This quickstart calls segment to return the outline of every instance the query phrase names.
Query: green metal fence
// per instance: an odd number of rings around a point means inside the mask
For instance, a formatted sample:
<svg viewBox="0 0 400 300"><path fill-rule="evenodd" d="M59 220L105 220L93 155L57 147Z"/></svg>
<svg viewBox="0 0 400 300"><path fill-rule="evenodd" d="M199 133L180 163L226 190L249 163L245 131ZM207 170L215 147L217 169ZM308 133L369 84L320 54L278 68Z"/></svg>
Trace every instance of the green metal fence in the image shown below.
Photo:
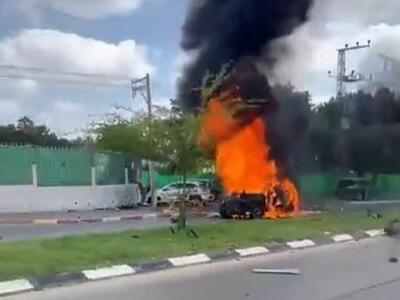
<svg viewBox="0 0 400 300"><path fill-rule="evenodd" d="M92 185L91 168L95 167L97 185L125 184L125 168L129 169L128 176L129 182L133 182L136 170L132 170L132 165L139 170L141 161L136 160L131 156L125 154L111 153L102 153L79 149L60 149L33 147L0 146L0 185L28 185L33 183L32 174L32 165L36 163L38 186L67 186ZM328 173L317 173L315 174L299 176L297 180L301 193L306 196L319 197L331 197L338 182L341 178L340 174ZM374 176L375 183L382 195L389 197L400 194L400 174L380 174ZM158 174L156 180L157 186L161 187L169 183L181 180L179 175L164 175ZM148 174L144 171L141 178L143 182L148 183ZM204 176L198 175L187 177L191 178L200 178Z"/></svg>
<svg viewBox="0 0 400 300"><path fill-rule="evenodd" d="M139 161L128 155L113 153L100 153L91 151L76 149L60 149L29 147L20 147L0 146L0 185L27 185L32 184L32 165L36 163L37 169L37 178L39 186L70 186L91 185L92 180L91 175L91 170L93 166L96 171L96 184L101 185L121 184L125 183L125 168L128 168L129 182L133 182L134 172L131 168L133 165L139 167Z"/></svg>
<svg viewBox="0 0 400 300"><path fill-rule="evenodd" d="M0 185L25 185L32 184L32 168L31 166L34 159L31 151L27 151L27 148L9 147L0 147Z"/></svg>

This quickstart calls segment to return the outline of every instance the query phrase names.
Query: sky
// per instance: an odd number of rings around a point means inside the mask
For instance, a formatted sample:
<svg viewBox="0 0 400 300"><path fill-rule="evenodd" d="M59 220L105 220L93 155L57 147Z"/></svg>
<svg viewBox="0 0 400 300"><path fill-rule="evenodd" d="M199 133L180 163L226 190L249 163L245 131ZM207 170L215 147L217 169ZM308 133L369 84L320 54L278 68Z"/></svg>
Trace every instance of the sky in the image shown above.
<svg viewBox="0 0 400 300"><path fill-rule="evenodd" d="M74 137L92 122L103 119L106 114L113 111L115 103L137 110L146 108L144 102L139 96L133 98L129 86L129 78L141 78L147 73L151 74L153 99L156 104L167 105L176 93L176 81L187 57L179 47L181 27L184 21L189 0L0 0L0 123L15 123L18 118L24 115L31 117L36 123L45 124L61 136ZM400 44L400 0L317 0L310 14L310 21L298 29L295 33L276 42L276 46L284 43L288 50L278 55L278 62L274 70L264 70L270 75L273 82L290 82L300 90L310 90L314 104L326 101L335 94L335 80L328 76L328 69L336 73L337 48L349 43L372 41L372 49L352 53L348 58L348 69L355 69L371 55L384 52L397 57ZM3 78L1 75L15 75L16 69L1 69L4 65L18 67L27 67L67 72L101 74L110 78L120 78L118 86L102 86L90 84L76 84L66 83L65 75L59 78L53 74L43 74L41 79L29 79L30 73L23 72L23 78Z"/></svg>

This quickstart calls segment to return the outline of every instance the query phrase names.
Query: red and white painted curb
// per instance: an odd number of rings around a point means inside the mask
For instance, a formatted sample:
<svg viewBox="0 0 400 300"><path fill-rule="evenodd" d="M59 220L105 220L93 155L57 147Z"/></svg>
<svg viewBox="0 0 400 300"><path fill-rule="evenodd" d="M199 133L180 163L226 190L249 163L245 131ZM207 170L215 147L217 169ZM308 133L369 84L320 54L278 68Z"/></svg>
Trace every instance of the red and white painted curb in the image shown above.
<svg viewBox="0 0 400 300"><path fill-rule="evenodd" d="M107 223L112 223L128 221L140 221L152 219L169 218L177 214L173 212L159 212L157 213L135 214L126 214L114 216L100 217L97 218L93 217L79 218L81 217L71 218L62 218L58 219L54 218L43 218L27 220L0 220L0 224L16 224L20 225L24 224L26 225L30 224L39 225L53 225L84 224ZM200 213L192 213L188 215L192 217L214 218L218 218L220 217L219 213L207 212Z"/></svg>
<svg viewBox="0 0 400 300"><path fill-rule="evenodd" d="M243 258L251 257L261 255L267 255L272 252L277 252L272 249L268 249L268 244L265 246L259 246L247 248L236 249L233 251L224 252L220 257L203 253L179 257L169 258L169 259L151 263L146 266L146 263L130 265L128 264L111 266L103 268L84 270L77 273L66 274L64 280L58 285L66 285L74 283L94 281L132 275L145 272L159 271L160 270L209 263L223 259L234 259L238 257ZM0 282L0 296L48 288L53 286L50 279L48 283L33 279L32 281L22 278L15 280ZM331 236L328 239L332 244L350 242L362 239L382 236L386 234L383 229L377 229L373 230L369 230L352 234L339 234ZM318 240L305 239L303 240L296 240L283 243L279 251L296 250L312 247L320 245Z"/></svg>

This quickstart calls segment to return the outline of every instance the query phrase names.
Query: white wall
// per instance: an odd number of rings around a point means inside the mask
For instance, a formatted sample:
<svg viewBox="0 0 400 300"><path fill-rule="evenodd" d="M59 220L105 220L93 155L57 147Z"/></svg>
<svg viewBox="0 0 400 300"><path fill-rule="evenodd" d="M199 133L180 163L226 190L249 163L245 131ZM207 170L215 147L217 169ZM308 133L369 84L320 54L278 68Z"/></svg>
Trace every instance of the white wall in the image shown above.
<svg viewBox="0 0 400 300"><path fill-rule="evenodd" d="M58 187L13 186L0 186L0 213L9 212L27 212L50 211L81 210L89 210L101 208L114 208L126 204L138 201L136 185L111 185L107 186L80 186Z"/></svg>

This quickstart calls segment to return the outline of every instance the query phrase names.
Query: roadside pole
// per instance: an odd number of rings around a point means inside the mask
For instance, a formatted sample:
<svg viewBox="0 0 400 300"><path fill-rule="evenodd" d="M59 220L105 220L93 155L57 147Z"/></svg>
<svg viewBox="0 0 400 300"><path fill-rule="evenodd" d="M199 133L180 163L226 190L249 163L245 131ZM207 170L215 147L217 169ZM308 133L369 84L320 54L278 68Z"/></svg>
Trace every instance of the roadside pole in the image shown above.
<svg viewBox="0 0 400 300"><path fill-rule="evenodd" d="M152 98L151 93L150 76L147 72L146 77L131 81L132 95L133 99L135 96L137 91L145 89L145 91L142 95L147 105L148 117L151 122L152 116ZM155 172L154 163L150 160L148 160L149 183L150 187L150 192L151 202L153 207L157 207L156 191L156 187ZM150 129L150 136L151 134L151 127Z"/></svg>

